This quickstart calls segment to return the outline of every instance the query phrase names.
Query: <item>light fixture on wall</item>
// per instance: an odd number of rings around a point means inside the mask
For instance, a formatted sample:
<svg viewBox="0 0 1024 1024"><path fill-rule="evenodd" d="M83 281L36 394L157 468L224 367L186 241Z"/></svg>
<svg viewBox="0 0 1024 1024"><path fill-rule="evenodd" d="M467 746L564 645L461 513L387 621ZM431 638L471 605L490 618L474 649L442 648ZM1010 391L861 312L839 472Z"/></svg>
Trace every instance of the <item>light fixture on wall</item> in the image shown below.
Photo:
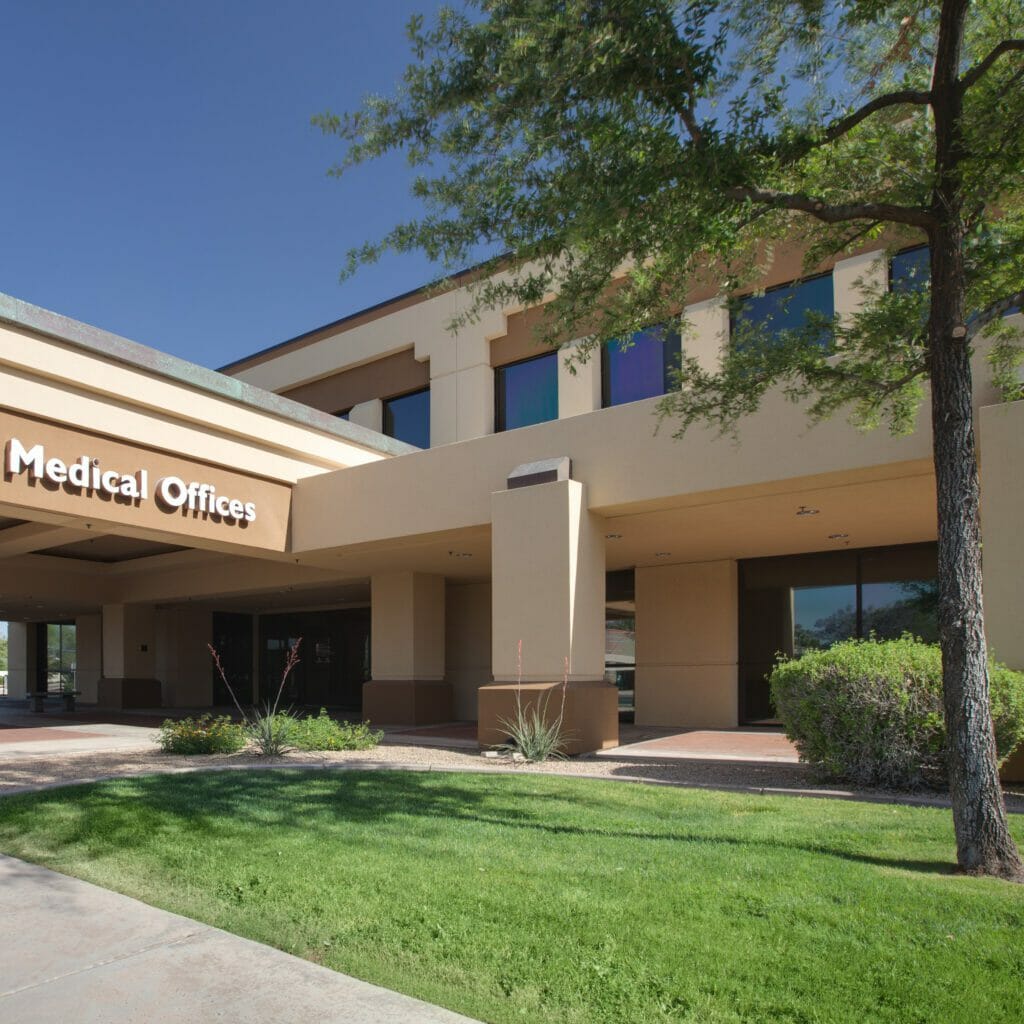
<svg viewBox="0 0 1024 1024"><path fill-rule="evenodd" d="M848 539L849 535L850 534L843 532L828 534L828 539L833 541L844 540Z"/></svg>
<svg viewBox="0 0 1024 1024"><path fill-rule="evenodd" d="M617 540L622 539L623 534L619 533L608 533L604 535L606 540Z"/></svg>
<svg viewBox="0 0 1024 1024"><path fill-rule="evenodd" d="M473 557L472 552L463 552L459 551L449 550L448 555L453 558L469 558Z"/></svg>
<svg viewBox="0 0 1024 1024"><path fill-rule="evenodd" d="M819 514L820 510L816 508L801 505L795 514L799 517L808 516L813 516Z"/></svg>
<svg viewBox="0 0 1024 1024"><path fill-rule="evenodd" d="M672 553L669 551L659 551L654 553L655 558L665 558L670 557Z"/></svg>

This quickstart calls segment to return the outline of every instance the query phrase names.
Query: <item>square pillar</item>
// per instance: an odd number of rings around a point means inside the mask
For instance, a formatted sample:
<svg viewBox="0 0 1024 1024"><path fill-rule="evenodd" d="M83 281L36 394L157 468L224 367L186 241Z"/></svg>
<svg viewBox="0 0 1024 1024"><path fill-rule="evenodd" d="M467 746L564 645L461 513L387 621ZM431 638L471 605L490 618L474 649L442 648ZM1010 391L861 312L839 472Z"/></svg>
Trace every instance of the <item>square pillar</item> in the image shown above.
<svg viewBox="0 0 1024 1024"><path fill-rule="evenodd" d="M583 483L571 480L560 480L498 492L492 495L492 668L495 682L480 688L478 740L482 746L503 742L508 736L501 721L512 716L518 699L525 706L536 702L548 716L557 715L562 703L562 680L566 678L564 722L568 753L581 753L618 744L618 700L616 688L604 681L604 644L605 563L602 521L587 510Z"/></svg>
<svg viewBox="0 0 1024 1024"><path fill-rule="evenodd" d="M854 314L858 312L869 298L885 292L888 287L888 265L885 251L881 250L861 254L836 262L833 269L834 310L842 322L848 323Z"/></svg>
<svg viewBox="0 0 1024 1024"><path fill-rule="evenodd" d="M566 360L574 356L581 342L575 341L559 350L558 357L557 386L558 390L558 417L562 419L597 410L602 407L601 374L601 348L592 349L585 363L574 357L570 368Z"/></svg>
<svg viewBox="0 0 1024 1024"><path fill-rule="evenodd" d="M383 431L383 404L380 398L376 398L356 405L349 411L349 422L356 424L375 431L379 433Z"/></svg>
<svg viewBox="0 0 1024 1024"><path fill-rule="evenodd" d="M363 716L376 724L429 724L452 720L452 686L445 679L445 581L443 576L410 572L377 574L371 578L371 657L372 679L363 686Z"/></svg>
<svg viewBox="0 0 1024 1024"><path fill-rule="evenodd" d="M636 596L636 724L704 728L735 728L738 723L738 580L737 563L731 559L710 562L638 567L635 574Z"/></svg>
<svg viewBox="0 0 1024 1024"><path fill-rule="evenodd" d="M29 692L36 689L36 627L35 623L8 622L8 668L7 691L8 699L25 699Z"/></svg>
<svg viewBox="0 0 1024 1024"><path fill-rule="evenodd" d="M98 702L101 707L117 709L160 707L162 703L161 684L155 676L155 609L149 605L105 605L102 610L102 640L103 674L98 683Z"/></svg>
<svg viewBox="0 0 1024 1024"><path fill-rule="evenodd" d="M1019 534L1021 509L1024 502L1024 477L1020 470L1024 449L1024 400L979 409L979 444L981 467L981 515L983 539L983 577L985 624L990 655L1015 670L1024 670L1024 631L1021 627L1024 604L1024 553ZM1023 744L1004 762L1000 774L1004 781L1024 782L1024 748Z"/></svg>
<svg viewBox="0 0 1024 1024"><path fill-rule="evenodd" d="M716 297L687 306L684 312L682 324L682 348L685 355L696 359L703 370L710 373L716 373L720 370L723 351L728 344L730 327L728 309L722 297Z"/></svg>

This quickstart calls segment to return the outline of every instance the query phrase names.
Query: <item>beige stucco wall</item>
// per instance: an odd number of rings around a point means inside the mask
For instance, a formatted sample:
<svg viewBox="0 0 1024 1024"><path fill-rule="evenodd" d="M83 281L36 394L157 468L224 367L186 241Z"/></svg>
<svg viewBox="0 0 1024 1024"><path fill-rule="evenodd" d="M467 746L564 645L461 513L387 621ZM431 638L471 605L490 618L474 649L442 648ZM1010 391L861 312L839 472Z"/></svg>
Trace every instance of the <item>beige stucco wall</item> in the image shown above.
<svg viewBox="0 0 1024 1024"><path fill-rule="evenodd" d="M8 622L8 666L7 695L10 700L23 699L26 695L35 665L34 637L35 625L21 622Z"/></svg>
<svg viewBox="0 0 1024 1024"><path fill-rule="evenodd" d="M716 728L736 727L738 720L738 603L736 562L729 560L713 562L642 568L636 570L636 723Z"/></svg>
<svg viewBox="0 0 1024 1024"><path fill-rule="evenodd" d="M213 698L211 657L206 645L212 641L212 612L203 609L174 607L157 609L155 617L156 652L155 663L156 676L161 682L164 707L203 707L211 704Z"/></svg>
<svg viewBox="0 0 1024 1024"><path fill-rule="evenodd" d="M409 572L375 574L371 581L371 666L374 680L442 680L445 674L445 582L442 576Z"/></svg>
<svg viewBox="0 0 1024 1024"><path fill-rule="evenodd" d="M102 644L104 677L110 679L156 679L156 648L155 611L152 605L133 605L117 604L104 606L102 613Z"/></svg>
<svg viewBox="0 0 1024 1024"><path fill-rule="evenodd" d="M1024 400L981 409L979 435L981 459L984 603L988 641L995 657L1014 668L1024 669L1024 541L1020 535L1024 510Z"/></svg>
<svg viewBox="0 0 1024 1024"><path fill-rule="evenodd" d="M446 588L446 627L445 679L452 685L455 717L460 720L472 721L477 719L477 689L491 680L491 586L488 582L463 584L449 584Z"/></svg>
<svg viewBox="0 0 1024 1024"><path fill-rule="evenodd" d="M98 682L102 674L102 620L100 615L84 615L76 618L76 687L80 692L79 700L85 703L96 703L98 695Z"/></svg>
<svg viewBox="0 0 1024 1024"><path fill-rule="evenodd" d="M577 480L567 480L501 491L492 495L492 664L495 681L515 681L519 673L517 654L522 641L522 681L543 682L562 679L567 658L569 679L580 680L602 679L604 671L604 543L600 519L587 510L585 486Z"/></svg>

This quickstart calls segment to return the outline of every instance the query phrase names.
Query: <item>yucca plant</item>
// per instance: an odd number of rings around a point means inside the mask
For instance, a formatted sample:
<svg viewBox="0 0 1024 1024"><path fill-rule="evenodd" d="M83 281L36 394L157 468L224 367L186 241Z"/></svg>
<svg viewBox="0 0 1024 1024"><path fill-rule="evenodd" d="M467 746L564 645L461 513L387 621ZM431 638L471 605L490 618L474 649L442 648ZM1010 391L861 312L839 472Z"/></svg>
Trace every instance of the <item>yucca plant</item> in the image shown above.
<svg viewBox="0 0 1024 1024"><path fill-rule="evenodd" d="M294 748L291 740L295 727L295 719L289 710L280 710L280 704L287 679L299 661L298 653L303 638L298 638L289 648L279 685L273 701L267 701L261 710L255 707L247 711L243 709L226 675L219 653L211 643L207 645L217 670L242 720L246 733L260 756L280 756Z"/></svg>
<svg viewBox="0 0 1024 1024"><path fill-rule="evenodd" d="M543 762L549 759L566 757L565 747L567 736L563 728L569 665L565 658L560 704L557 716L549 718L548 709L551 698L550 693L524 707L522 696L522 640L518 642L517 665L516 706L510 719L499 719L499 723L508 734L510 740L498 746L498 750L513 756L517 754L526 762Z"/></svg>

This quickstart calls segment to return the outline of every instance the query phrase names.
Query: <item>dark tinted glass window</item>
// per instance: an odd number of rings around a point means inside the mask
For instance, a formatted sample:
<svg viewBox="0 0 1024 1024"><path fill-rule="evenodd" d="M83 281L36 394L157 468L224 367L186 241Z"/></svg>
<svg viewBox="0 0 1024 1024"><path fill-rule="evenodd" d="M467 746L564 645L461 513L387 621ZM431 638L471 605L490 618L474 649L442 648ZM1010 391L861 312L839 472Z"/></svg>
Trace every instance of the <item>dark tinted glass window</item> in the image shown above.
<svg viewBox="0 0 1024 1024"><path fill-rule="evenodd" d="M732 330L741 333L745 325L766 328L771 336L778 336L782 331L798 329L804 326L808 312L814 312L830 318L834 315L834 299L832 275L828 273L801 282L770 289L762 295L752 295L742 299L732 318Z"/></svg>
<svg viewBox="0 0 1024 1024"><path fill-rule="evenodd" d="M659 326L636 332L632 337L632 344L624 350L617 340L606 343L602 350L603 406L608 407L665 394L671 388L671 372L679 366L680 336L678 332Z"/></svg>
<svg viewBox="0 0 1024 1024"><path fill-rule="evenodd" d="M430 448L430 392L429 388L384 401L384 432L389 436L420 448Z"/></svg>
<svg viewBox="0 0 1024 1024"><path fill-rule="evenodd" d="M335 414L337 418L348 421L350 419L350 415L351 409L348 410L340 411Z"/></svg>
<svg viewBox="0 0 1024 1024"><path fill-rule="evenodd" d="M928 282L930 275L930 255L928 246L920 246L895 254L890 261L890 291L903 292L921 288Z"/></svg>
<svg viewBox="0 0 1024 1024"><path fill-rule="evenodd" d="M503 431L556 419L558 415L557 363L558 355L555 351L530 359L500 367L495 370L496 406L496 431Z"/></svg>

